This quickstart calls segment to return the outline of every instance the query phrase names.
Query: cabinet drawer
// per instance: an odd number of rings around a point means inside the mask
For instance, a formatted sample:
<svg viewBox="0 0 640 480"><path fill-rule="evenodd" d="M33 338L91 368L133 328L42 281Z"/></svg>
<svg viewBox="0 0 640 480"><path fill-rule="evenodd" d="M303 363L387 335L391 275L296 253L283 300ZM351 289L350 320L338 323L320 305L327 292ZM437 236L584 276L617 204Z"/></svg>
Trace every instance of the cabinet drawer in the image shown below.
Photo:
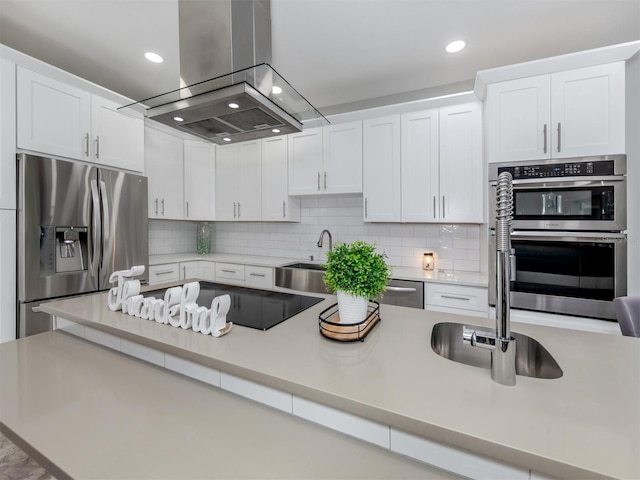
<svg viewBox="0 0 640 480"><path fill-rule="evenodd" d="M482 312L487 312L488 308L488 288L448 285L432 283L426 283L426 289L425 309L433 306L464 310L468 310Z"/></svg>
<svg viewBox="0 0 640 480"><path fill-rule="evenodd" d="M172 264L154 265L149 267L149 284L151 285L166 282L176 281L180 280L180 271L178 262Z"/></svg>
<svg viewBox="0 0 640 480"><path fill-rule="evenodd" d="M216 263L215 270L216 281L220 281L230 283L240 284L244 284L245 280L245 266L241 265L224 263Z"/></svg>
<svg viewBox="0 0 640 480"><path fill-rule="evenodd" d="M274 282L273 277L273 268L263 267L249 266L245 266L245 273L246 285L252 287L272 289Z"/></svg>

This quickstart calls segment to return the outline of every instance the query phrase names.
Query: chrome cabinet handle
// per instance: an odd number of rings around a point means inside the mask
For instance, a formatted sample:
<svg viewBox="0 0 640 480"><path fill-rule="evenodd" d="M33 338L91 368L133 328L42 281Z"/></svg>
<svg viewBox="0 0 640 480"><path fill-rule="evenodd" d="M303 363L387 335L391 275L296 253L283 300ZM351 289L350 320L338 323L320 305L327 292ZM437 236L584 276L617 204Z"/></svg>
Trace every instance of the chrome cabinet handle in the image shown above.
<svg viewBox="0 0 640 480"><path fill-rule="evenodd" d="M85 136L85 156L88 157L89 157L89 134L88 132Z"/></svg>
<svg viewBox="0 0 640 480"><path fill-rule="evenodd" d="M186 279L186 266L184 266L182 267L183 271L183 279Z"/></svg>
<svg viewBox="0 0 640 480"><path fill-rule="evenodd" d="M172 270L168 270L164 271L156 272L155 275L163 275L176 273Z"/></svg>
<svg viewBox="0 0 640 480"><path fill-rule="evenodd" d="M446 216L445 201L445 197L443 194L442 199L442 218L444 219Z"/></svg>
<svg viewBox="0 0 640 480"><path fill-rule="evenodd" d="M156 198L155 201L155 215L158 215L158 198Z"/></svg>
<svg viewBox="0 0 640 480"><path fill-rule="evenodd" d="M365 218L368 218L368 200L369 199L365 198L365 210L364 214Z"/></svg>
<svg viewBox="0 0 640 480"><path fill-rule="evenodd" d="M189 216L189 203L187 200L186 205L186 211L187 209L186 215L188 219Z"/></svg>
<svg viewBox="0 0 640 480"><path fill-rule="evenodd" d="M319 192L321 188L320 185L320 172L318 172L317 175L317 189Z"/></svg>
<svg viewBox="0 0 640 480"><path fill-rule="evenodd" d="M543 153L547 153L548 144L547 135L547 124L544 124L543 129Z"/></svg>
<svg viewBox="0 0 640 480"><path fill-rule="evenodd" d="M441 298L458 300L469 301L470 301L470 298L466 297L451 295L443 295L445 294L441 295Z"/></svg>
<svg viewBox="0 0 640 480"><path fill-rule="evenodd" d="M165 214L165 200L163 199L161 200L162 212L162 216L166 215Z"/></svg>
<svg viewBox="0 0 640 480"><path fill-rule="evenodd" d="M558 138L557 151L560 152L561 152L561 124L559 121L557 128Z"/></svg>
<svg viewBox="0 0 640 480"><path fill-rule="evenodd" d="M96 143L96 148L95 155L96 159L99 159L99 154L100 156L99 149L99 144L100 146L99 140L99 136L96 136L95 145Z"/></svg>
<svg viewBox="0 0 640 480"><path fill-rule="evenodd" d="M233 205L233 218L237 218L236 211L236 202L234 202Z"/></svg>
<svg viewBox="0 0 640 480"><path fill-rule="evenodd" d="M223 272L228 273L232 273L234 274L238 272L236 270L222 269L220 270Z"/></svg>
<svg viewBox="0 0 640 480"><path fill-rule="evenodd" d="M324 190L328 189L327 188L327 174L328 173L324 172Z"/></svg>
<svg viewBox="0 0 640 480"><path fill-rule="evenodd" d="M254 273L250 273L250 276L261 277L266 277L266 275L264 274Z"/></svg>
<svg viewBox="0 0 640 480"><path fill-rule="evenodd" d="M433 199L433 217L434 219L437 218L436 209L436 197L434 194Z"/></svg>
<svg viewBox="0 0 640 480"><path fill-rule="evenodd" d="M240 218L241 217L240 202L238 202L237 205L238 218Z"/></svg>
<svg viewBox="0 0 640 480"><path fill-rule="evenodd" d="M282 212L283 218L286 218L286 203L283 199L282 206Z"/></svg>

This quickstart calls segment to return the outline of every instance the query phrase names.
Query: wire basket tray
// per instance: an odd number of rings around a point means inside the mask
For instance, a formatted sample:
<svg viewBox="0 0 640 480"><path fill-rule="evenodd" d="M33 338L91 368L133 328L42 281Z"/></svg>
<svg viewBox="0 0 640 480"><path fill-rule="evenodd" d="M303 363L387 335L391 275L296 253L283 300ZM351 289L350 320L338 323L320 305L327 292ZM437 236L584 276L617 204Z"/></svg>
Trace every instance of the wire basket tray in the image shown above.
<svg viewBox="0 0 640 480"><path fill-rule="evenodd" d="M367 314L365 318L362 322L354 323L341 323L339 319L337 303L330 306L319 314L319 330L322 335L332 340L343 342L363 341L368 334L381 320L379 312L379 303L375 301L370 301L367 308Z"/></svg>

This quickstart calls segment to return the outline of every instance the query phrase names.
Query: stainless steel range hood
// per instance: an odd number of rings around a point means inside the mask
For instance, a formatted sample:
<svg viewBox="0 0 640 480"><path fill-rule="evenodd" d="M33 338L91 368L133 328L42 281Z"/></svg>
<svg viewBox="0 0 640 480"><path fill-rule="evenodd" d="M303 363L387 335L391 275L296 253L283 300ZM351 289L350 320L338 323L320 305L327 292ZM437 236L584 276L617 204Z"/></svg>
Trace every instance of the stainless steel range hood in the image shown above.
<svg viewBox="0 0 640 480"><path fill-rule="evenodd" d="M147 108L146 117L218 144L224 144L302 131L304 121L320 119L320 124L328 124L327 119L269 65L271 58L271 35L270 0L179 0L180 88L170 92L143 100L132 105L142 104Z"/></svg>

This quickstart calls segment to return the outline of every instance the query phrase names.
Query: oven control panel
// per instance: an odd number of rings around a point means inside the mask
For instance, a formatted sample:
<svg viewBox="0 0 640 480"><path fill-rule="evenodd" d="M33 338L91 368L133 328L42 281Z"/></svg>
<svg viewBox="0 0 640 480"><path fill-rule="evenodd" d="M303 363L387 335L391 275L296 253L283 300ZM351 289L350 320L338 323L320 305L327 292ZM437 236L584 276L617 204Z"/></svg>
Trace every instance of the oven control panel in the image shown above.
<svg viewBox="0 0 640 480"><path fill-rule="evenodd" d="M507 171L511 174L514 180L519 179L527 179L555 177L595 176L607 176L614 175L614 160L609 161L585 162L574 162L547 164L512 166L498 167L498 174Z"/></svg>

